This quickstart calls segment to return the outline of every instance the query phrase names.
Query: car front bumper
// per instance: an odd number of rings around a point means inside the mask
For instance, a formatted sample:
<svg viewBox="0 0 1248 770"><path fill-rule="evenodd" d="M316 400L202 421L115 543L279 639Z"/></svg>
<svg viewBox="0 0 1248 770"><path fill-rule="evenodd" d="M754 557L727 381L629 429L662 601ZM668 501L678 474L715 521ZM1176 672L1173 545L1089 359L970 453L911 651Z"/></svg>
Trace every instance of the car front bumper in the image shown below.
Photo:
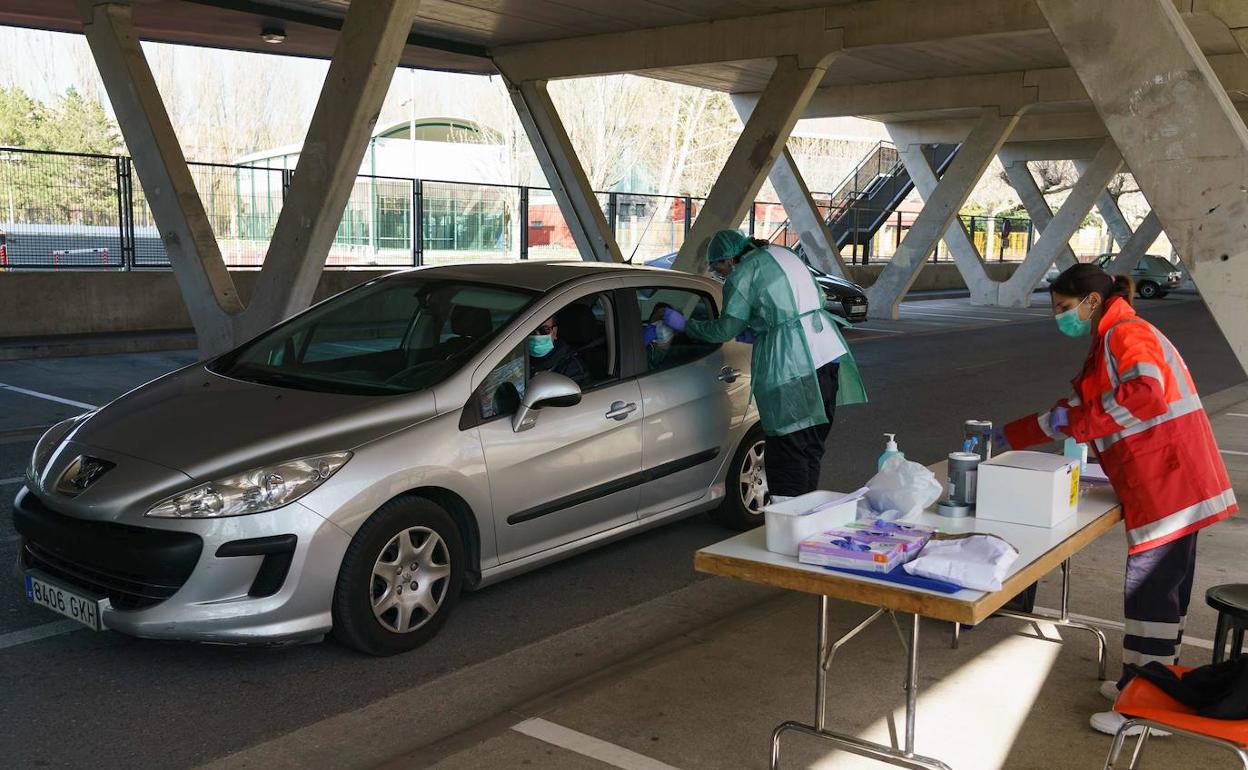
<svg viewBox="0 0 1248 770"><path fill-rule="evenodd" d="M139 637L236 644L291 642L326 634L331 626L331 602L341 559L351 539L345 532L297 502L263 514L217 519L149 519L140 525L80 519L59 514L26 488L20 491L14 505L14 524L22 538L18 568L36 570L87 593L109 597L101 618L106 628Z"/></svg>

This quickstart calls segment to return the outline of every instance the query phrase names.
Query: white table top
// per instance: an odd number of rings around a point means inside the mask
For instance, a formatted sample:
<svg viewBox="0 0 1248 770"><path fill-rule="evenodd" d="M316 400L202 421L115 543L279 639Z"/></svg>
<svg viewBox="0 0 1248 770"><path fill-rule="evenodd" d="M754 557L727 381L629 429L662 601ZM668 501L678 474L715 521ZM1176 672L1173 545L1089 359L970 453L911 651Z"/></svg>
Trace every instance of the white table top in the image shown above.
<svg viewBox="0 0 1248 770"><path fill-rule="evenodd" d="M1022 590L1111 527L1122 517L1117 497L1107 485L1097 485L1084 489L1076 514L1053 528L1035 527L968 517L959 519L940 516L933 509L907 522L949 533L981 533L998 535L1019 550L1019 557L1012 566L1001 591L989 593L967 589L951 594L899 584L884 580L829 570L819 566L802 564L797 558L768 551L765 544L765 528L761 527L699 550L694 560L699 571L732 576L756 582L829 595L881 606L890 606L889 601L879 601L892 596L900 604L889 608L915 611L908 607L944 605L944 610L919 613L936 617L956 613L963 622L976 622L991 613L980 606L995 597L993 612ZM948 606L951 602L966 606L960 610ZM923 602L922 597L931 597L935 602ZM855 592L854 584L861 586L861 591ZM967 620L968 613L977 617Z"/></svg>

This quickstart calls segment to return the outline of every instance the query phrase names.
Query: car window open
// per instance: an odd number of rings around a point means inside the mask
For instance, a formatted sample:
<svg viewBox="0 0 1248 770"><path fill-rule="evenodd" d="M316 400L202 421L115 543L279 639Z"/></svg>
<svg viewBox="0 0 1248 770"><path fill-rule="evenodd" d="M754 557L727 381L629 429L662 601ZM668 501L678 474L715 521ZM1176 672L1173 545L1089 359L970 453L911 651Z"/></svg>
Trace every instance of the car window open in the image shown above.
<svg viewBox="0 0 1248 770"><path fill-rule="evenodd" d="M662 322L664 311L669 308L676 310L689 319L702 320L711 320L715 318L714 305L709 296L695 291L667 288L644 288L637 291L640 316L643 324L643 339L646 345L645 356L648 371L654 371L684 364L702 357L718 348L716 344L694 340L682 333L674 332Z"/></svg>
<svg viewBox="0 0 1248 770"><path fill-rule="evenodd" d="M210 364L210 370L228 377L282 387L357 395L380 395L406 393L427 389L446 379L477 353L537 297L534 293L511 288L413 277L378 281L347 292L271 330Z"/></svg>
<svg viewBox="0 0 1248 770"><path fill-rule="evenodd" d="M539 326L554 333L554 347L547 356L537 357L530 351L527 339L513 350L485 378L476 395L481 419L486 420L513 414L523 397L527 383L534 375L543 371L552 371L571 377L585 391L608 384L618 379L619 373L614 314L609 297L603 293L578 299L566 305L549 318L540 320Z"/></svg>

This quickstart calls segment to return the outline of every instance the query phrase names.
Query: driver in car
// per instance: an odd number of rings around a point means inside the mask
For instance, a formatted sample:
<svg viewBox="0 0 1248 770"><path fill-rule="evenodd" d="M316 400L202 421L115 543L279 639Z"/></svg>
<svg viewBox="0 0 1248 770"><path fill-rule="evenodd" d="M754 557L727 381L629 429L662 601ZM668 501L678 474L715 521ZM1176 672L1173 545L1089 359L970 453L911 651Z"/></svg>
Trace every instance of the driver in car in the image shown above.
<svg viewBox="0 0 1248 770"><path fill-rule="evenodd" d="M558 326L554 317L548 319L528 337L528 348L530 355L531 370L534 376L540 372L549 371L569 377L579 386L583 388L590 384L591 376L575 350L567 344L558 340Z"/></svg>

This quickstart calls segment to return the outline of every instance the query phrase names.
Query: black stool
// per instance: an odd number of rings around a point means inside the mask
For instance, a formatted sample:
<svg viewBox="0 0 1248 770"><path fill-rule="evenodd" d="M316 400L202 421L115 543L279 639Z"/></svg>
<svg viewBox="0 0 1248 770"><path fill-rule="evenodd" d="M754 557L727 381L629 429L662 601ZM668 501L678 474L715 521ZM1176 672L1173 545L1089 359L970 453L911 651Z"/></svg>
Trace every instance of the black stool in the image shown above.
<svg viewBox="0 0 1248 770"><path fill-rule="evenodd" d="M1210 588L1206 594L1206 603L1219 612L1215 634L1213 656L1213 663L1221 662L1224 658L1228 633L1231 633L1231 659L1239 658L1243 653L1243 646L1245 631L1248 626L1248 584L1226 584Z"/></svg>

